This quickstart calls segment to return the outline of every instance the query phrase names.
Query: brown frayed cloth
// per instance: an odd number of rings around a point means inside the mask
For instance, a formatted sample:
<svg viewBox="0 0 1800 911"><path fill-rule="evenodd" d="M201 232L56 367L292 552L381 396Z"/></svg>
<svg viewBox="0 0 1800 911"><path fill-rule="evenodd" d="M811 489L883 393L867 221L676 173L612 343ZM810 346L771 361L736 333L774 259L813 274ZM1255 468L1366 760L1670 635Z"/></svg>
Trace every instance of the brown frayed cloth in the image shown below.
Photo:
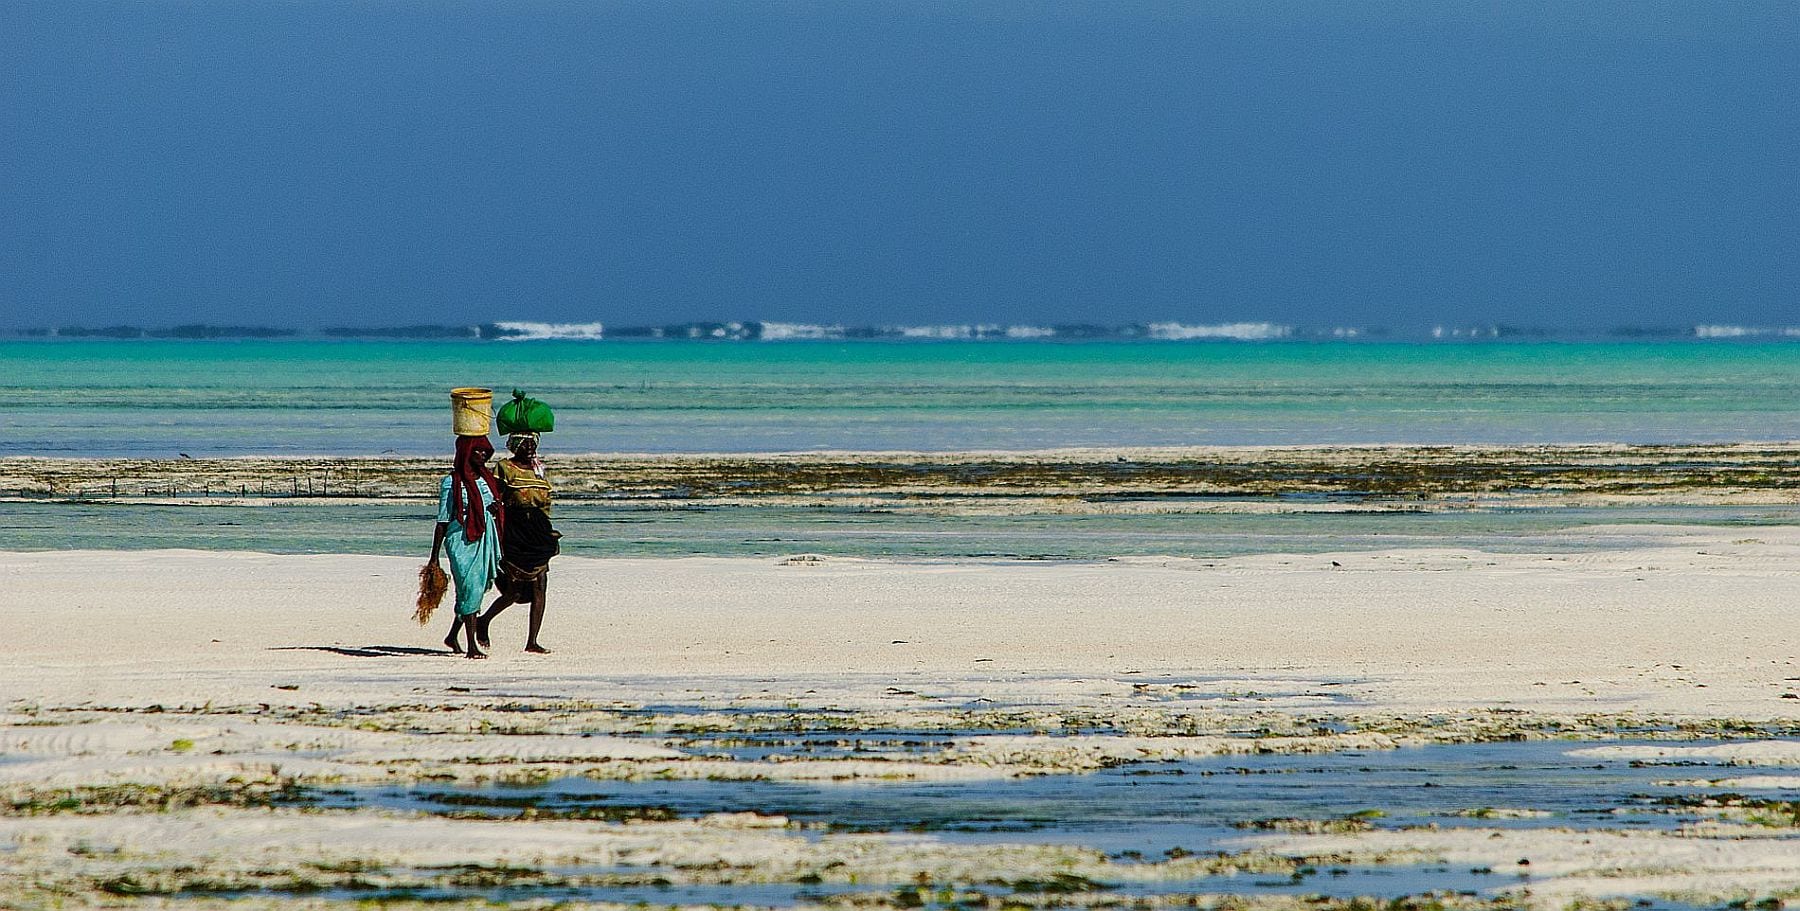
<svg viewBox="0 0 1800 911"><path fill-rule="evenodd" d="M547 563L528 569L520 567L503 560L500 565L495 581L495 587L498 593L517 602L536 601L537 594L547 579Z"/></svg>
<svg viewBox="0 0 1800 911"><path fill-rule="evenodd" d="M422 626L428 624L431 617L440 605L449 586L449 576L435 560L423 566L419 573L419 589L415 606L414 619Z"/></svg>

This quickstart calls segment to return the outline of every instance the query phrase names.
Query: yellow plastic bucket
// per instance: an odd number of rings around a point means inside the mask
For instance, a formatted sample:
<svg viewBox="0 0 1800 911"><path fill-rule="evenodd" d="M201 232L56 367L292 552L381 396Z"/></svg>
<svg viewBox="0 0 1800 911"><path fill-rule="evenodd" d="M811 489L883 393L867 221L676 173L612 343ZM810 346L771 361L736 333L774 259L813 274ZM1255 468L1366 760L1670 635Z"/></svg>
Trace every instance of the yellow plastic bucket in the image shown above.
<svg viewBox="0 0 1800 911"><path fill-rule="evenodd" d="M493 395L492 389L473 387L452 389L451 394L454 433L459 436L486 436L490 431Z"/></svg>

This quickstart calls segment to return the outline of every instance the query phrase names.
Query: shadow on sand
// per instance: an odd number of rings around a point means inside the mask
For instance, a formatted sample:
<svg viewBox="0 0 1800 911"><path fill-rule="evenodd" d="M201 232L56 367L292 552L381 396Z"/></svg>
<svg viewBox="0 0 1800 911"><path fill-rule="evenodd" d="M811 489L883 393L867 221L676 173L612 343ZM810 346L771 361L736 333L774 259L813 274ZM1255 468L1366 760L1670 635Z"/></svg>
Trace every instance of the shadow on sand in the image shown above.
<svg viewBox="0 0 1800 911"><path fill-rule="evenodd" d="M300 646L272 647L268 650L305 650L320 651L350 657L460 657L458 654L443 648L424 648L408 646L378 645L368 645L359 647L310 645Z"/></svg>

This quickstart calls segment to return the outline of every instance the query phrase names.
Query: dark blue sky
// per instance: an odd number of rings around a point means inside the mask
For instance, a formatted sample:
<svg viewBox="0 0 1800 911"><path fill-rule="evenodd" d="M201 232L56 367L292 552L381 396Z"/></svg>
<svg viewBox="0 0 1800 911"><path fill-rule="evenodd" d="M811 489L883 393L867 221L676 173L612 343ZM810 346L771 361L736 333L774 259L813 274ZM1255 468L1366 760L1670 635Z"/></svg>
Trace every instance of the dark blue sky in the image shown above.
<svg viewBox="0 0 1800 911"><path fill-rule="evenodd" d="M7 0L0 10L0 324L247 322L306 326L530 319L635 323L720 318L855 322L1229 320L1404 326L1446 321L1588 326L1701 322L1800 323L1800 15L1791 2L1380 2L1351 0L1140 3L904 2L183 2Z"/></svg>

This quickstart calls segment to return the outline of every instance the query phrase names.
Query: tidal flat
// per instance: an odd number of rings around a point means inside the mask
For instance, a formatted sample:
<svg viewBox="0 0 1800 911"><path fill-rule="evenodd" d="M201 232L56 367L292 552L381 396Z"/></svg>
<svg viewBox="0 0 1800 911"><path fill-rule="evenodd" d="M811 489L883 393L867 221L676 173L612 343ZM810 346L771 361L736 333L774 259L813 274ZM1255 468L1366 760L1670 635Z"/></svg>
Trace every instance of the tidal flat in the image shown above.
<svg viewBox="0 0 1800 911"><path fill-rule="evenodd" d="M1022 455L569 458L561 520L572 545L555 564L545 657L520 654L521 617L496 625L492 660L456 659L409 616L430 503L416 492L441 468L432 460L4 460L0 608L13 622L0 678L0 906L26 908L628 907L1425 909L1780 908L1800 900L1800 645L1791 632L1800 574L1790 446L1110 451Z"/></svg>
<svg viewBox="0 0 1800 911"><path fill-rule="evenodd" d="M1800 817L1791 793L1800 758L1800 726L1696 724L1692 721L1483 713L1429 719L1146 706L1074 712L998 708L836 711L741 706L739 710L586 704L468 692L398 706L12 706L0 746L0 828L8 907L85 907L616 906L620 905L879 908L1224 907L1290 908L1655 907L1777 906L1791 897Z"/></svg>
<svg viewBox="0 0 1800 911"><path fill-rule="evenodd" d="M1014 500L1042 498L1104 501L1148 497L1223 498L1286 497L1429 502L1475 496L1504 496L1516 499L1598 502L1620 497L1661 497L1679 502L1786 503L1800 484L1800 443L1714 445L1330 446L1121 448L982 453L843 452L695 455L593 455L548 453L560 497L716 501L835 497ZM408 457L245 457L227 458L0 458L0 492L22 498L198 497L417 498L433 491L447 464L444 459Z"/></svg>
<svg viewBox="0 0 1800 911"><path fill-rule="evenodd" d="M966 454L832 453L753 456L572 456L552 458L564 554L593 557L785 557L803 554L890 559L1096 560L1149 557L1205 558L1422 547L1549 553L1642 546L1668 526L1758 529L1800 524L1793 479L1800 476L1800 449L1782 446L1569 446L1508 448L1416 447L1112 450ZM411 554L432 514L439 462L421 459L0 459L0 550L197 549L278 553Z"/></svg>

